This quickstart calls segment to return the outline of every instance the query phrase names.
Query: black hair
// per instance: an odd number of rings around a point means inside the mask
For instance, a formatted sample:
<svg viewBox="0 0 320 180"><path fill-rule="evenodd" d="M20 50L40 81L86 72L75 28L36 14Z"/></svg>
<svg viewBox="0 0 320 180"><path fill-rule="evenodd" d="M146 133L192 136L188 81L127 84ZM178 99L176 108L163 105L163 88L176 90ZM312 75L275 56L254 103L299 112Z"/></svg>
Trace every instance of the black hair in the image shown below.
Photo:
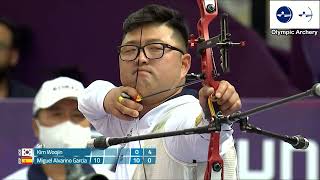
<svg viewBox="0 0 320 180"><path fill-rule="evenodd" d="M123 24L123 29L124 35L133 30L143 25L153 23L164 23L175 30L177 30L181 35L183 39L186 47L188 46L188 38L189 32L188 27L185 21L183 16L177 10L171 9L160 5L154 4L150 4L152 5L148 5L141 9L129 15Z"/></svg>
<svg viewBox="0 0 320 180"><path fill-rule="evenodd" d="M12 43L11 47L16 49L20 49L20 36L19 31L17 25L8 19L4 17L0 17L0 24L6 26L8 28L12 35Z"/></svg>

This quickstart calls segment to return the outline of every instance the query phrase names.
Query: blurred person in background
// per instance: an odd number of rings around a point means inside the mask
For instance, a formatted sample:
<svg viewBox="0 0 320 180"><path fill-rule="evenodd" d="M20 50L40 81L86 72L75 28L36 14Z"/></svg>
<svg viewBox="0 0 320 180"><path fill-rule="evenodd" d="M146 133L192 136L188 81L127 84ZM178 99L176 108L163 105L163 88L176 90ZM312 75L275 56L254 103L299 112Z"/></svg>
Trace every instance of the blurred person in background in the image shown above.
<svg viewBox="0 0 320 180"><path fill-rule="evenodd" d="M19 37L18 31L16 25L4 18L0 17L0 98L15 97L34 97L36 91L18 81L12 79L10 75L10 71L17 65L19 57L19 50L20 46Z"/></svg>
<svg viewBox="0 0 320 180"><path fill-rule="evenodd" d="M77 108L77 98L79 94L84 88L81 82L67 77L61 77L44 82L35 97L33 105L33 115L32 126L35 136L38 138L40 146L47 148L85 148L87 143L91 138L92 132L90 128L90 123L86 120L82 114ZM64 164L34 164L21 169L5 178L6 180L19 179L58 179L60 180L67 179L69 171ZM83 174L87 174L98 173L111 178L114 173L108 170L113 165L99 165L81 164L81 170Z"/></svg>

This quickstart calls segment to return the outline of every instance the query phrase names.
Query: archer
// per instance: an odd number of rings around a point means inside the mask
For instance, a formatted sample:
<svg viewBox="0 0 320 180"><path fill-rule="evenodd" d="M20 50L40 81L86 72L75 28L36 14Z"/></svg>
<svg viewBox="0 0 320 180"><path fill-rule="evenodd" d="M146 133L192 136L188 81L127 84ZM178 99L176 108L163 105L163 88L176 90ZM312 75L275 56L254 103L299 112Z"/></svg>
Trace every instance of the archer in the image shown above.
<svg viewBox="0 0 320 180"><path fill-rule="evenodd" d="M123 25L124 33L121 46L119 46L119 59L120 75L122 86L116 87L108 81L95 81L87 88L79 99L79 109L99 132L106 136L117 136L138 135L203 126L208 123L203 117L202 106L206 105L208 97L216 99L222 113L226 115L239 110L241 106L239 95L231 84L226 81L220 81L218 89L203 87L199 92L199 101L196 96L197 92L182 87L175 88L185 83L186 75L191 65L191 56L187 53L188 39L188 32L183 18L177 11L158 5L149 5L128 16ZM135 141L123 145L128 148L157 147L157 155L156 164L139 166L131 164L118 164L116 170L116 179L191 179L195 177L202 179L205 171L210 134L203 134L199 135L179 136L141 141ZM224 179L236 179L236 170L237 164L231 125L223 124L221 130L220 143L221 147L220 154L224 160L225 170ZM155 93L166 89L172 89L161 93ZM129 98L123 97L123 93L128 94ZM143 99L150 94L156 94Z"/></svg>

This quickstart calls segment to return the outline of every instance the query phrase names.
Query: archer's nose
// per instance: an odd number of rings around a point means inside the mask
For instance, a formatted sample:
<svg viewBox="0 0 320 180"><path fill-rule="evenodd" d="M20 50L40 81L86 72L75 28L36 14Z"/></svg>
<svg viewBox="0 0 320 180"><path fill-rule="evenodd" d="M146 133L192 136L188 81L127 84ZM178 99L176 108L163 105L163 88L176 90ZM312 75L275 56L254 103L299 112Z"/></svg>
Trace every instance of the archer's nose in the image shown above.
<svg viewBox="0 0 320 180"><path fill-rule="evenodd" d="M140 49L139 53L137 58L139 65L142 64L146 64L150 61L149 60L146 56L143 50L144 49Z"/></svg>

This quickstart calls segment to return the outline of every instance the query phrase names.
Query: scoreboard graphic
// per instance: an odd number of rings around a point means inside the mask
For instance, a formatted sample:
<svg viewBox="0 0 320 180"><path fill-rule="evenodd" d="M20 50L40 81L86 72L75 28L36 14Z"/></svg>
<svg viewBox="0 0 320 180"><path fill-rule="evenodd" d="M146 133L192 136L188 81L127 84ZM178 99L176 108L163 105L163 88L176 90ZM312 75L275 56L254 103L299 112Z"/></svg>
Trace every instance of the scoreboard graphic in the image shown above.
<svg viewBox="0 0 320 180"><path fill-rule="evenodd" d="M28 165L35 164L116 164L114 163L123 164L156 164L156 148L110 148L103 150L92 149L84 148L22 148L18 150L19 159L18 157L18 164Z"/></svg>

